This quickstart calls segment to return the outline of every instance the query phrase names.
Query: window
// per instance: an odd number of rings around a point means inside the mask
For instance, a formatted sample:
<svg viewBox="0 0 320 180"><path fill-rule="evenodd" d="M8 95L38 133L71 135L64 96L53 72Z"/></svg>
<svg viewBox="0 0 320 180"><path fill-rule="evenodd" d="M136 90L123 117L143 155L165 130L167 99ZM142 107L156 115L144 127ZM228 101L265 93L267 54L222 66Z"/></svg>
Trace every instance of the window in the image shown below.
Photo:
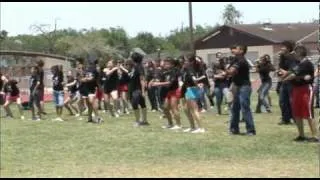
<svg viewBox="0 0 320 180"><path fill-rule="evenodd" d="M247 52L245 56L245 57L253 63L259 58L259 53L256 51L250 51L252 52Z"/></svg>

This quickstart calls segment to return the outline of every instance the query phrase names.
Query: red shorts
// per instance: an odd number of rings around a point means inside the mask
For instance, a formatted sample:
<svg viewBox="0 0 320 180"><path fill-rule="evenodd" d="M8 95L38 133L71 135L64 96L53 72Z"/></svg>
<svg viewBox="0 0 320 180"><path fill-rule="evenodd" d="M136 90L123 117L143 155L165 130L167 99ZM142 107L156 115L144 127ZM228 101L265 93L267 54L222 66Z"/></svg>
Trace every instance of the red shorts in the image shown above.
<svg viewBox="0 0 320 180"><path fill-rule="evenodd" d="M16 102L17 100L20 96L19 95L15 96L6 95L5 97L6 101Z"/></svg>
<svg viewBox="0 0 320 180"><path fill-rule="evenodd" d="M182 89L178 88L175 90L169 91L167 94L166 99L177 98L175 99L180 99L181 95L181 90Z"/></svg>
<svg viewBox="0 0 320 180"><path fill-rule="evenodd" d="M292 90L291 96L292 104L291 102L292 110L292 114L294 118L303 119L307 119L312 118L314 117L312 105L313 99L313 89L311 85L305 85L303 86L293 87Z"/></svg>
<svg viewBox="0 0 320 180"><path fill-rule="evenodd" d="M128 85L127 84L123 84L118 86L118 91L121 92L128 92Z"/></svg>
<svg viewBox="0 0 320 180"><path fill-rule="evenodd" d="M98 100L102 100L103 96L104 93L102 92L104 91L98 88L96 91L95 95Z"/></svg>

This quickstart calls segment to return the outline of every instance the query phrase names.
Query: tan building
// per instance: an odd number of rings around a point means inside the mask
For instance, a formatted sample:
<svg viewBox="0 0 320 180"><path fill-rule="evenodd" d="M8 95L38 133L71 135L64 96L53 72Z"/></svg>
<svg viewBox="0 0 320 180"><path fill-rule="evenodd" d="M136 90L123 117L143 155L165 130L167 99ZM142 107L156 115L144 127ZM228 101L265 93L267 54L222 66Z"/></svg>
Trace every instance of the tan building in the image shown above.
<svg viewBox="0 0 320 180"><path fill-rule="evenodd" d="M51 100L52 84L52 74L50 68L55 65L62 65L65 72L72 68L75 62L73 58L56 55L39 53L35 52L15 51L0 50L0 72L12 78L17 79L19 82L18 86L19 86L24 100L28 100L27 99L29 92L29 79L31 74L30 71L30 67L35 64L36 61L40 59L44 61L45 65L44 66L44 74L45 94L49 95L49 99L48 97L47 100Z"/></svg>
<svg viewBox="0 0 320 180"><path fill-rule="evenodd" d="M264 54L269 54L275 62L273 63L277 64L277 58L274 58L280 49L280 43L285 40L291 40L305 45L310 51L311 55L317 53L319 25L314 23L305 23L283 24L274 24L266 23L264 24L251 24L229 25L224 25L217 28L202 38L198 39L195 43L195 47L197 55L203 58L205 62L209 63L209 64L216 60L215 55L217 52L221 52L226 56L230 55L230 51L229 47L234 44L239 43L244 44L248 46L247 58L252 61L253 61Z"/></svg>

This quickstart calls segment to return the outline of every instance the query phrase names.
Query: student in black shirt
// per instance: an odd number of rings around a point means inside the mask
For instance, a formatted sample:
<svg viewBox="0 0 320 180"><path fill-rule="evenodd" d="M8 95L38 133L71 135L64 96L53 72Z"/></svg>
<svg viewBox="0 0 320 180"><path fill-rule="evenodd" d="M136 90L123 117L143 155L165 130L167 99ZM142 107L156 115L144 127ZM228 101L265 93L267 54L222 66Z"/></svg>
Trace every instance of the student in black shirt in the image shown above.
<svg viewBox="0 0 320 180"><path fill-rule="evenodd" d="M155 86L161 86L165 89L166 93L164 105L164 113L166 117L168 120L168 125L164 128L169 128L173 130L177 130L182 128L181 124L180 115L179 111L178 104L180 97L179 81L178 79L179 75L179 71L175 68L175 63L173 59L171 58L167 58L164 62L164 67L165 71L164 74L164 78L165 80L161 82L157 82L151 81L148 85L152 87ZM174 118L176 122L176 126L173 126L173 123L172 118Z"/></svg>
<svg viewBox="0 0 320 180"><path fill-rule="evenodd" d="M148 96L150 103L151 107L151 111L154 112L158 110L158 106L156 96L156 89L159 87L152 87L148 86ZM147 63L147 71L146 78L147 84L153 80L155 79L155 69L156 69L154 64L151 61Z"/></svg>
<svg viewBox="0 0 320 180"><path fill-rule="evenodd" d="M107 105L107 109L110 111L111 115L117 118L119 117L119 114L114 111L119 109L118 91L117 90L119 82L119 76L118 74L119 66L117 66L115 61L111 59L106 64L106 69L105 67L103 71L104 81L104 99Z"/></svg>
<svg viewBox="0 0 320 180"><path fill-rule="evenodd" d="M123 113L125 114L129 114L128 105L128 89L129 77L128 73L129 73L128 69L128 65L123 61L125 60L122 60L118 62L118 68L119 66L118 73L119 78L118 89L119 97L122 102Z"/></svg>
<svg viewBox="0 0 320 180"><path fill-rule="evenodd" d="M78 92L77 83L77 79L72 75L72 71L68 71L67 78L67 83L65 86L67 87L68 91L68 96L64 102L64 104L65 108L69 111L70 115L74 115L77 117L79 117L79 112L78 108L73 104L79 102L80 98L80 96ZM72 109L74 110L76 114L73 113Z"/></svg>
<svg viewBox="0 0 320 180"><path fill-rule="evenodd" d="M131 56L132 61L128 61L129 67L129 75L130 79L129 86L130 91L129 95L132 107L134 111L136 123L135 125L137 126L144 125L149 125L149 124L147 120L147 112L145 98L145 75L144 70L142 64L143 59L143 55L140 54L136 52L133 52ZM142 122L140 119L140 114L139 105L140 105L142 112Z"/></svg>
<svg viewBox="0 0 320 180"><path fill-rule="evenodd" d="M291 104L290 100L290 96L292 89L292 85L288 82L283 82L283 78L287 75L287 72L295 66L296 66L297 62L296 58L293 53L293 48L294 50L295 43L290 41L285 41L281 43L281 52L279 56L279 68L278 75L280 80L279 95L279 103L281 111L282 116L281 121L278 125L284 125L291 124L292 114Z"/></svg>
<svg viewBox="0 0 320 180"><path fill-rule="evenodd" d="M63 74L62 65L56 65L51 68L51 70L53 75L52 79L53 85L53 96L56 109L57 117L57 118L53 120L59 121L63 121L61 118L64 104L64 100L63 81Z"/></svg>
<svg viewBox="0 0 320 180"><path fill-rule="evenodd" d="M183 84L181 90L181 95L184 106L185 113L188 119L190 124L190 128L185 129L184 132L199 133L204 133L205 129L203 128L202 123L198 109L199 109L198 104L199 103L197 103L200 98L200 91L198 85L197 87L196 74L196 69L194 65L195 60L195 56L192 55L191 57L184 61L182 70L181 77ZM197 123L197 128L196 126Z"/></svg>
<svg viewBox="0 0 320 180"><path fill-rule="evenodd" d="M292 105L292 114L294 118L298 128L299 136L293 140L298 141L303 141L307 140L304 133L303 128L303 121L304 119L308 120L309 126L313 137L308 140L315 142L319 142L316 122L314 119L313 109L312 105L313 99L312 92L313 94L313 87L312 87L314 79L314 67L312 62L306 58L307 54L307 49L303 46L297 46L294 51L296 57L300 64L297 65L288 72L284 71L280 73L286 74L283 80L285 82L290 82L292 85L292 91L291 95Z"/></svg>
<svg viewBox="0 0 320 180"><path fill-rule="evenodd" d="M271 113L270 106L266 100L267 95L268 96L270 88L271 88L272 84L272 80L270 76L270 72L275 70L274 66L271 64L271 60L269 55L263 55L258 62L257 67L256 65L256 70L259 74L260 75L261 85L258 90L258 101L256 109L256 113L261 113L261 108L262 104L266 108L267 112Z"/></svg>
<svg viewBox="0 0 320 180"><path fill-rule="evenodd" d="M39 69L37 66L33 66L31 69L31 72L32 74L30 78L30 100L29 100L31 108L32 114L32 120L39 121L41 120L41 116L40 95L39 88L40 82ZM37 108L37 112L38 116L37 118L35 112L35 108L34 106L38 107Z"/></svg>
<svg viewBox="0 0 320 180"><path fill-rule="evenodd" d="M77 88L79 92L80 99L79 104L79 114L82 115L82 114L87 108L87 104L88 92L85 86L85 82L82 82L82 78L86 77L85 76L85 71L83 63L84 62L78 61L77 68L76 78L77 80Z"/></svg>
<svg viewBox="0 0 320 180"><path fill-rule="evenodd" d="M221 58L222 59L219 59L217 64L214 65L214 84L215 88L214 89L214 93L216 98L217 108L218 114L220 115L222 114L222 110L221 108L223 100L224 94L226 97L226 94L228 90L228 85L227 78L225 74L225 69L226 65L225 63L225 59Z"/></svg>
<svg viewBox="0 0 320 180"><path fill-rule="evenodd" d="M85 73L85 77L81 78L81 82L82 82L87 91L88 97L86 100L87 101L88 113L88 122L91 123L100 123L103 121L101 117L100 118L98 112L98 108L96 105L96 95L95 93L98 86L98 74L96 66L98 62L95 60L88 60L88 64ZM94 119L95 117L95 121Z"/></svg>
<svg viewBox="0 0 320 180"><path fill-rule="evenodd" d="M240 132L239 126L240 116L240 109L244 117L243 117L246 123L247 135L251 136L256 134L255 125L254 127L254 122L250 106L250 99L252 88L251 90L250 73L250 66L248 62L244 57L247 51L247 47L243 45L237 45L235 50L235 62L231 66L226 72L227 74L232 76L232 83L234 84L235 88L234 96L231 110L230 131L231 134L239 134Z"/></svg>
<svg viewBox="0 0 320 180"><path fill-rule="evenodd" d="M40 80L39 91L40 97L41 113L44 115L48 114L44 111L44 88L45 90L44 81L44 69L43 71L44 64L43 60L38 60L36 63L39 69L39 74Z"/></svg>
<svg viewBox="0 0 320 180"><path fill-rule="evenodd" d="M13 102L16 102L17 104L18 109L20 113L21 119L24 119L23 112L21 104L20 92L18 86L17 87L18 82L17 81L13 79L9 80L7 77L3 76L1 76L1 81L5 84L3 85L3 89L5 96L5 102L3 106L6 112L7 116L13 118L13 115L11 111L10 106Z"/></svg>

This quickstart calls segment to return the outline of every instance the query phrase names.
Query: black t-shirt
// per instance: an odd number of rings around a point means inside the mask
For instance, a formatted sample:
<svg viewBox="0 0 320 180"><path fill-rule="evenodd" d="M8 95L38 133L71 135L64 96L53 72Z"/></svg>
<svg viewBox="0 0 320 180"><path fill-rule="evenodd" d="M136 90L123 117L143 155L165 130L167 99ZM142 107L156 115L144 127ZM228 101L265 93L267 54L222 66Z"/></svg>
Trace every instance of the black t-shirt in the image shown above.
<svg viewBox="0 0 320 180"><path fill-rule="evenodd" d="M179 71L177 69L173 68L165 72L164 77L165 75L165 82L170 82L170 84L166 86L163 87L167 88L167 91L173 91L179 88L179 83L178 79L179 75Z"/></svg>
<svg viewBox="0 0 320 180"><path fill-rule="evenodd" d="M284 54L280 55L279 64L279 68L280 68L287 71L291 69L296 66L299 62L294 56L292 53L286 53L288 54Z"/></svg>
<svg viewBox="0 0 320 180"><path fill-rule="evenodd" d="M131 91L140 90L142 90L142 87L140 79L141 76L145 76L144 70L142 66L143 65L134 65L134 66L130 72L129 74L130 80L129 84L130 88Z"/></svg>
<svg viewBox="0 0 320 180"><path fill-rule="evenodd" d="M146 80L148 82L150 82L153 78L154 80L155 74L155 69L153 67L149 67L148 69L147 67Z"/></svg>
<svg viewBox="0 0 320 180"><path fill-rule="evenodd" d="M215 80L214 78L214 86L218 88L223 88L228 86L228 83L227 78L221 79L216 78ZM213 73L216 75L220 74L221 72L225 71L224 68L224 66L223 68L221 64L220 66L216 67L216 68Z"/></svg>
<svg viewBox="0 0 320 180"><path fill-rule="evenodd" d="M38 82L40 82L40 78L39 74L35 74L37 75L32 75L30 78L30 91L33 91L34 90L36 85L37 85Z"/></svg>
<svg viewBox="0 0 320 180"><path fill-rule="evenodd" d="M9 80L8 82L4 84L4 91L5 93L10 95L11 96L18 96L20 91L19 92L19 88L17 86L18 82L15 80Z"/></svg>
<svg viewBox="0 0 320 180"><path fill-rule="evenodd" d="M236 62L231 66L233 67L237 70L237 74L235 74L232 78L232 82L236 84L235 85L239 86L246 85L251 85L250 78L250 66L248 62L246 61L245 57L241 56L236 56Z"/></svg>
<svg viewBox="0 0 320 180"><path fill-rule="evenodd" d="M106 76L106 80L104 86L105 88L112 89L116 89L118 85L119 81L119 78L118 73L119 72L115 71L114 72Z"/></svg>
<svg viewBox="0 0 320 180"><path fill-rule="evenodd" d="M119 75L119 85L121 85L128 84L130 80L128 73L125 72L121 70L122 71L121 74L117 74Z"/></svg>
<svg viewBox="0 0 320 180"><path fill-rule="evenodd" d="M78 89L77 87L77 83L73 85L68 87L68 91L72 94L76 93ZM75 81L75 78L72 76L69 76L68 79L67 83L69 83L67 84L71 83Z"/></svg>
<svg viewBox="0 0 320 180"><path fill-rule="evenodd" d="M206 74L206 70L203 66L199 67L201 68L195 69L195 74L196 78L200 78L201 76L205 76L205 78L199 81L198 82L198 83L202 83L206 85L207 86L209 86L209 82Z"/></svg>
<svg viewBox="0 0 320 180"><path fill-rule="evenodd" d="M274 70L274 66L273 68L272 64L259 64L258 66L258 70L261 81L262 82L268 82L272 81L272 80L269 74L270 74L270 72Z"/></svg>
<svg viewBox="0 0 320 180"><path fill-rule="evenodd" d="M312 85L314 80L314 72L315 70L313 65L312 62L306 59L304 60L292 69L293 73L297 76L299 77L299 79L295 79L290 82L295 86L299 86L308 85L308 84ZM307 76L305 75L310 75L311 77L311 79L307 81L305 79L304 81L304 76Z"/></svg>
<svg viewBox="0 0 320 180"><path fill-rule="evenodd" d="M53 90L58 91L63 91L63 84L62 86L63 80L63 74L64 73L60 72L55 74L54 75L52 79L53 83Z"/></svg>
<svg viewBox="0 0 320 180"><path fill-rule="evenodd" d="M91 69L90 68L85 72L85 76L88 78L91 78L92 76L92 80L90 81L85 82L85 83L86 86L84 86L90 90L94 90L97 87L98 83L97 85L98 74L97 70L95 68Z"/></svg>
<svg viewBox="0 0 320 180"><path fill-rule="evenodd" d="M154 77L152 77L156 80L160 80L161 79L162 69L161 67L158 67L154 69L154 75L153 73Z"/></svg>
<svg viewBox="0 0 320 180"><path fill-rule="evenodd" d="M183 69L182 69L181 73L182 75L183 87L188 88L186 87L190 87L197 86L193 79L194 75L195 77L195 73L194 70L191 68L185 68Z"/></svg>

